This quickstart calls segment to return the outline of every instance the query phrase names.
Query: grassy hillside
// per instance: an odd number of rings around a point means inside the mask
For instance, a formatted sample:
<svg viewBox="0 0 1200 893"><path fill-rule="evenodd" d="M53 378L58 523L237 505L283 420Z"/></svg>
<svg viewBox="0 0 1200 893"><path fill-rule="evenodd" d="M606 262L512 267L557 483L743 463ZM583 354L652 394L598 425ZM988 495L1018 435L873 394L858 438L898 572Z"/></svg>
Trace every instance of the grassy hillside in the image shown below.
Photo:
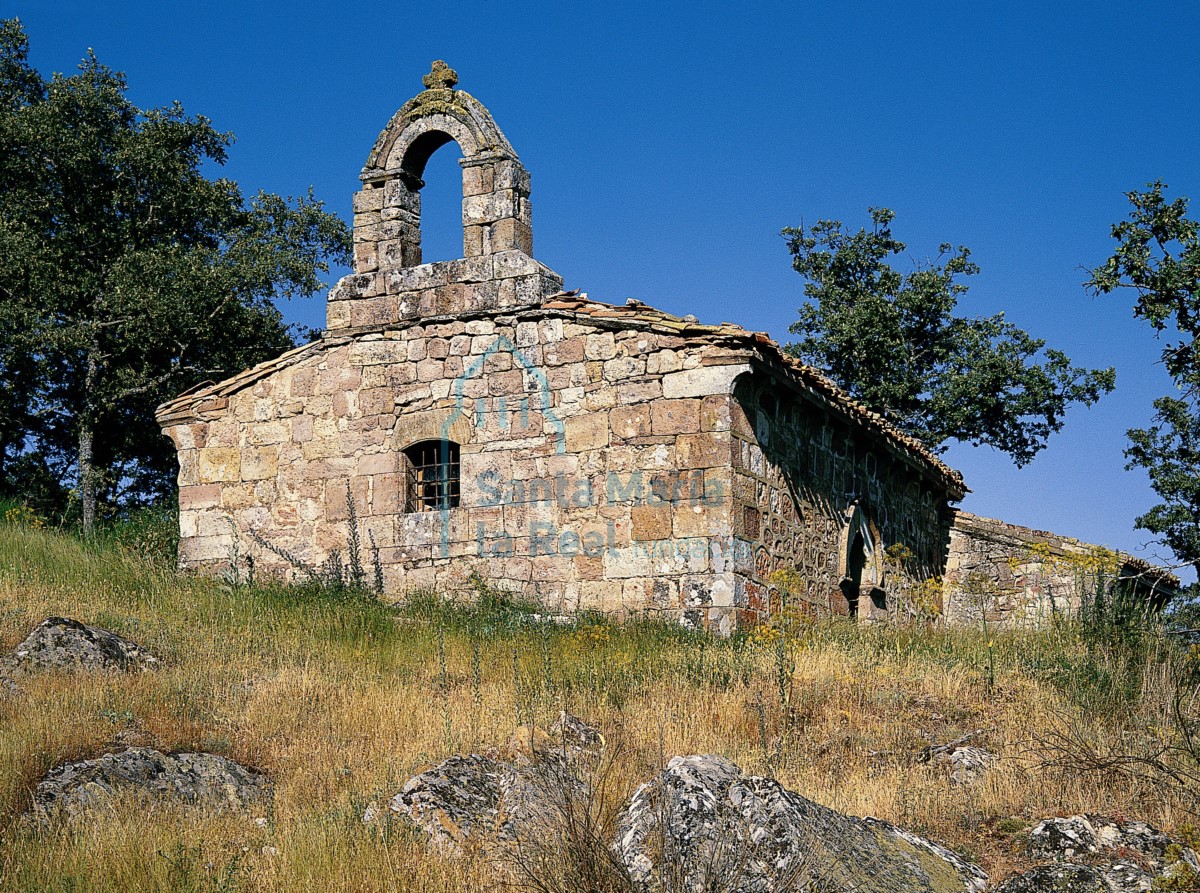
<svg viewBox="0 0 1200 893"><path fill-rule="evenodd" d="M1062 735L1078 740L1066 750L1077 757L1089 746L1131 753L1173 738L1172 696L1195 656L1173 650L1156 634L1105 632L1072 625L1022 634L790 621L724 643L648 622L614 626L593 618L562 628L533 624L519 608L491 596L479 608L453 610L423 598L402 612L354 595L186 578L120 544L86 545L67 535L0 523L0 649L10 649L47 615L65 615L130 636L164 658L164 670L139 676L41 677L0 706L0 889L7 891L347 891L492 889L490 866L440 860L396 819L364 825L360 816L369 804L383 805L411 775L452 754L503 744L520 723L547 724L563 707L602 727L619 756L617 801L676 753L717 752L838 810L882 817L947 843L1000 877L1022 864L1014 831L1046 815L1090 811L1140 818L1170 830L1195 820L1186 790L1141 768L1084 775L1062 758ZM36 782L51 766L133 744L213 751L267 770L278 786L274 807L266 816L212 817L122 804L95 819L39 831L21 820ZM918 750L981 729L977 744L1001 754L1001 765L975 787L958 788L941 769L917 762Z"/></svg>

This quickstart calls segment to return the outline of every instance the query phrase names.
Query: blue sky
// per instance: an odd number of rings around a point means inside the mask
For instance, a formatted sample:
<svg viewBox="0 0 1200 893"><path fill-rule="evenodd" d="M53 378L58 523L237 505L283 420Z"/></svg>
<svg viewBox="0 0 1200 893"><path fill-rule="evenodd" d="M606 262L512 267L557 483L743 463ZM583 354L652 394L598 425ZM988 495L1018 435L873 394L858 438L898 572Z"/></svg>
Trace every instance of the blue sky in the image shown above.
<svg viewBox="0 0 1200 893"><path fill-rule="evenodd" d="M521 3L510 0L410 4L72 2L4 3L3 16L21 16L30 35L32 60L42 71L70 71L90 46L105 63L128 73L133 100L145 106L178 101L238 136L225 172L244 187L298 195L311 185L331 210L348 218L361 164L392 113L417 91L432 59L443 58L460 73L460 85L488 106L533 175L535 256L594 298L619 302L630 297L707 322L733 321L783 340L804 295L778 230L830 217L861 226L868 206L889 206L914 259L931 256L942 241L968 245L982 268L960 309L977 315L999 312L1084 365L1118 367L1117 391L1090 410L1076 408L1039 458L1021 471L995 451L956 446L946 456L973 489L963 506L973 512L1117 546L1153 558L1132 520L1155 501L1143 474L1123 471L1124 430L1150 421L1152 399L1171 387L1157 360L1161 345L1131 314L1128 296L1091 298L1080 285L1110 251L1109 226L1127 214L1124 193L1158 177L1200 202L1200 67L1200 3L965 3ZM457 164L450 145L433 157L424 194L427 260L459 256ZM319 326L324 304L320 298L285 308L291 320Z"/></svg>

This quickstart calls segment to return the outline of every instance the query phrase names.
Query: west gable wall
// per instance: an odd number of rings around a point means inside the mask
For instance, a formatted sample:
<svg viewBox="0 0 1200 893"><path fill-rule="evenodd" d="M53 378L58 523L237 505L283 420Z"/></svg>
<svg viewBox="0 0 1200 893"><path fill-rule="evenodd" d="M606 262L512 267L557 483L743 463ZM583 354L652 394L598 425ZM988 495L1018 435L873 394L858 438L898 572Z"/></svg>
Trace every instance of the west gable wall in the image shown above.
<svg viewBox="0 0 1200 893"><path fill-rule="evenodd" d="M327 339L250 374L239 390L205 396L193 410L176 409L163 423L180 452L181 566L215 571L251 555L259 571L292 575L293 569L260 538L313 567L348 547L348 487L363 544L377 544L389 597L433 587L445 593L470 590L472 573L559 610L652 611L728 633L736 611L730 511L734 446L729 389L744 368L705 345L672 334L607 328L567 314L530 310L491 318L435 320L394 330ZM445 437L461 443L461 504L450 511L405 512L403 449L414 442Z"/></svg>

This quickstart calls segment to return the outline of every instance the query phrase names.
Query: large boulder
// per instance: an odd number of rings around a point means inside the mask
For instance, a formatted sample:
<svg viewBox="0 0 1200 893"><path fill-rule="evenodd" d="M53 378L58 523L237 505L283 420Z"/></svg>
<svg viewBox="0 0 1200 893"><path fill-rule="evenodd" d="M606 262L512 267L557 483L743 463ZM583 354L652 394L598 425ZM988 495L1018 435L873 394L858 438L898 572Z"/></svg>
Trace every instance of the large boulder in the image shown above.
<svg viewBox="0 0 1200 893"><path fill-rule="evenodd" d="M403 816L425 832L437 847L456 853L469 843L484 846L552 839L568 809L587 796L588 787L578 776L571 752L551 746L545 732L541 739L533 738L535 746L545 741L547 746L510 747L512 762L477 754L452 757L410 779L389 803L389 810ZM519 729L513 740L528 742L533 736Z"/></svg>
<svg viewBox="0 0 1200 893"><path fill-rule="evenodd" d="M994 893L1114 893L1102 869L1073 863L1062 863L1039 866L1010 878L994 889Z"/></svg>
<svg viewBox="0 0 1200 893"><path fill-rule="evenodd" d="M548 730L526 725L516 729L505 746L492 755L477 754L454 756L410 779L389 802L389 809L424 831L435 846L452 854L473 846L509 852L535 840L539 846L553 846L566 815L586 800L590 789L583 778L596 767L604 747L604 737L597 729L564 711ZM364 815L364 821L374 821L378 814L373 806Z"/></svg>
<svg viewBox="0 0 1200 893"><path fill-rule="evenodd" d="M673 758L656 778L638 787L619 819L615 851L637 884L648 889L708 890L718 888L729 893L772 893L776 891L811 889L854 890L860 893L974 893L984 890L988 878L978 866L919 836L877 819L849 817L802 797L769 778L744 775L738 766L719 756L697 755Z"/></svg>
<svg viewBox="0 0 1200 893"><path fill-rule="evenodd" d="M148 801L194 806L220 812L241 809L269 800L272 793L271 785L262 773L220 756L207 753L166 754L151 748L129 748L119 753L107 754L99 758L65 764L52 769L38 785L33 796L35 816L45 819L77 815L109 803L117 794L130 794Z"/></svg>
<svg viewBox="0 0 1200 893"><path fill-rule="evenodd" d="M1200 864L1194 851L1144 822L1118 820L1103 816L1087 814L1061 818L1050 818L1038 823L1029 833L1027 852L1034 858L1053 861L1007 879L997 888L996 893L1139 893L1153 889L1155 880L1191 878L1194 883L1165 889L1200 888Z"/></svg>
<svg viewBox="0 0 1200 893"><path fill-rule="evenodd" d="M61 617L50 617L37 626L4 660L5 670L11 675L22 675L45 670L70 671L142 671L156 668L159 664L158 659L136 643L109 630L89 626L72 619Z"/></svg>

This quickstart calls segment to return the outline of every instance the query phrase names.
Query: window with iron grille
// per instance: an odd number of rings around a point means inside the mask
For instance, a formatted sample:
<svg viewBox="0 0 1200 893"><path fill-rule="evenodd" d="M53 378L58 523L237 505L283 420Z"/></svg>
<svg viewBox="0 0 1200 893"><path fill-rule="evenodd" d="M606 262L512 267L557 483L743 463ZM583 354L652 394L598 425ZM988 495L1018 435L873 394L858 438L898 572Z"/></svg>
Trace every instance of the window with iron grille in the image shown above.
<svg viewBox="0 0 1200 893"><path fill-rule="evenodd" d="M459 503L460 487L460 453L458 444L447 440L431 440L419 442L404 450L406 473L406 512L435 511L457 507Z"/></svg>

